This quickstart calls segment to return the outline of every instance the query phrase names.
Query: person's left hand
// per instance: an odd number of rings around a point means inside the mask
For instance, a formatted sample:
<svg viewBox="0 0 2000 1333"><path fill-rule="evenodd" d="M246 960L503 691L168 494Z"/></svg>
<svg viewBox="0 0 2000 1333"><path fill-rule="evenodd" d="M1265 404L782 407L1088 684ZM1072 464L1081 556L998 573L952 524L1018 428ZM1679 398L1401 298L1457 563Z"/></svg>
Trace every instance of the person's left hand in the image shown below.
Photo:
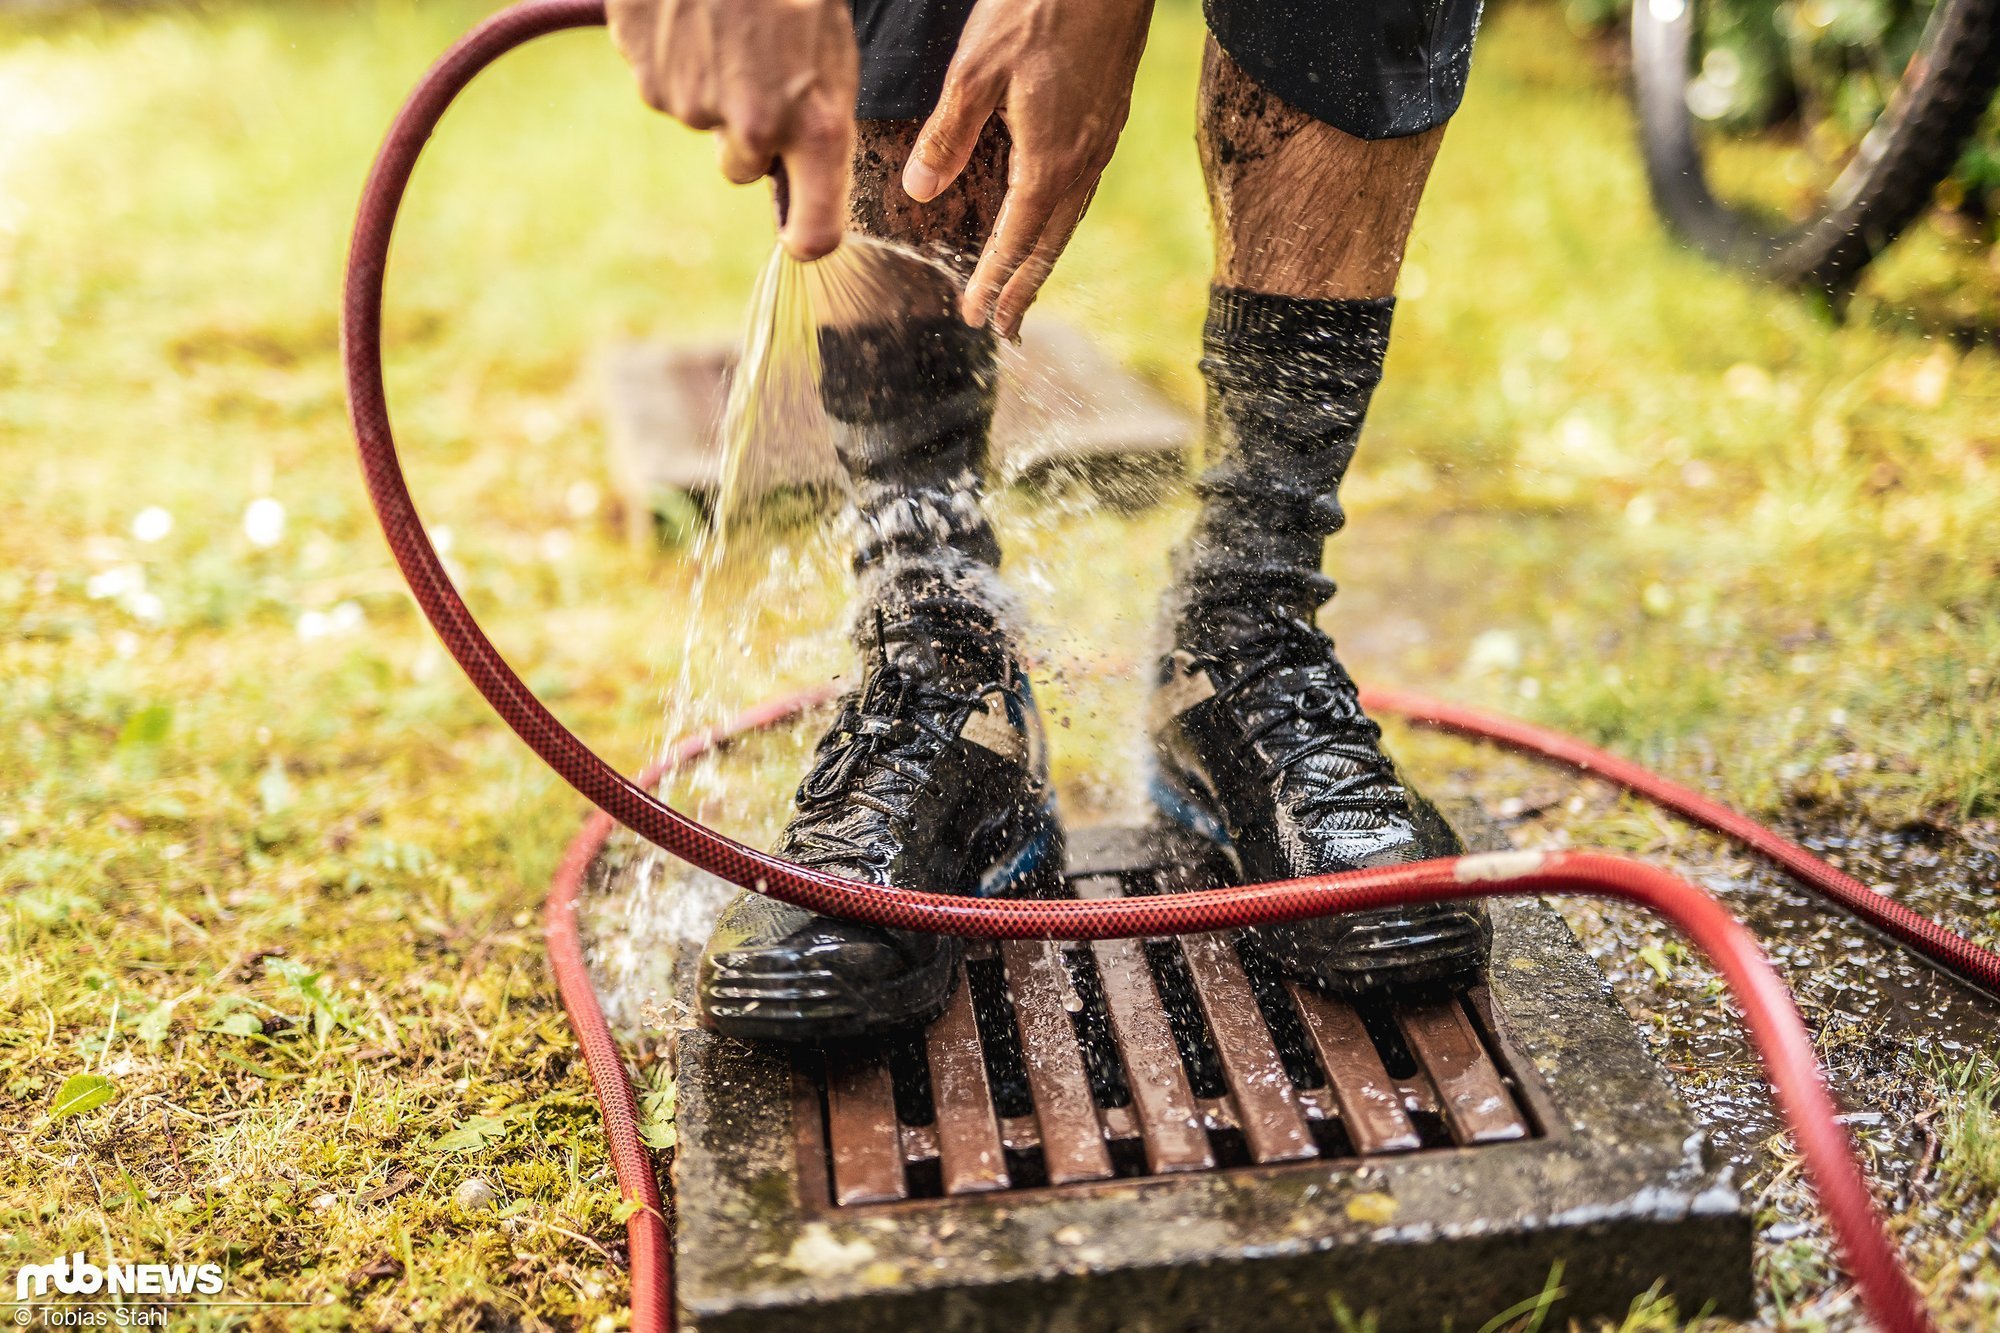
<svg viewBox="0 0 2000 1333"><path fill-rule="evenodd" d="M1002 336L1016 337L1021 320L1083 216L1128 116L1131 90L1147 34L1153 0L977 0L961 37L938 105L923 127L902 177L905 190L921 203L934 198L964 169L990 115L1001 114L1012 138L1007 189L997 220L963 297L961 314L972 325L992 321Z"/></svg>

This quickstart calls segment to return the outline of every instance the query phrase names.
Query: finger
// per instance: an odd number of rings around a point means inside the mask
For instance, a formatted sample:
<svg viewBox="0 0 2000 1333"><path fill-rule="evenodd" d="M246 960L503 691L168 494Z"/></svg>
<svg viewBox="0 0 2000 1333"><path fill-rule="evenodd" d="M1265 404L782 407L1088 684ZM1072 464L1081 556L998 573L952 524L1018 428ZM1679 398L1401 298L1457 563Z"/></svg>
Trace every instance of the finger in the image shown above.
<svg viewBox="0 0 2000 1333"><path fill-rule="evenodd" d="M644 70L651 55L654 6L651 0L609 0L607 7L607 24L614 47L626 61L638 71Z"/></svg>
<svg viewBox="0 0 2000 1333"><path fill-rule="evenodd" d="M725 118L724 127L715 135L718 164L723 175L733 184L746 185L770 173L777 160L775 153L767 149L760 151L758 147L734 132L736 126Z"/></svg>
<svg viewBox="0 0 2000 1333"><path fill-rule="evenodd" d="M733 183L746 184L767 174L785 142L793 115L782 90L739 79L722 89L721 128L718 137L718 157L724 173Z"/></svg>
<svg viewBox="0 0 2000 1333"><path fill-rule="evenodd" d="M790 142L782 152L789 188L789 210L781 237L786 249L797 259L808 261L827 255L839 245L845 222L855 127L851 104L844 112L829 105L831 98L815 96L799 109Z"/></svg>
<svg viewBox="0 0 2000 1333"><path fill-rule="evenodd" d="M811 69L811 75L798 77L784 90L787 115L778 151L784 167L781 241L795 258L810 261L826 255L839 246L847 215L859 79L859 56L851 19L845 4L820 5L818 23L794 27L786 36L795 46L796 59L787 67Z"/></svg>
<svg viewBox="0 0 2000 1333"><path fill-rule="evenodd" d="M655 111L669 113L666 71L657 58L661 43L656 0L610 0L607 9L607 21L614 46L633 70L642 100Z"/></svg>
<svg viewBox="0 0 2000 1333"><path fill-rule="evenodd" d="M1094 197L1098 177L1092 176L1073 190L1051 217L1034 249L1001 289L994 308L994 324L999 335L1010 340L1018 338L1023 317L1050 275L1057 261L1068 245Z"/></svg>
<svg viewBox="0 0 2000 1333"><path fill-rule="evenodd" d="M714 44L712 31L707 23L678 9L673 14L657 14L653 23L649 81L653 88L648 102L693 129L709 130L720 124L712 72Z"/></svg>
<svg viewBox="0 0 2000 1333"><path fill-rule="evenodd" d="M716 82L720 120L718 160L724 175L735 184L748 184L768 173L788 135L797 94L784 86L784 74L811 70L813 35L800 21L787 21L792 11L769 5L742 5L731 42L718 42L717 59L710 67Z"/></svg>
<svg viewBox="0 0 2000 1333"><path fill-rule="evenodd" d="M747 184L768 174L784 146L793 113L780 90L744 78L724 83L717 140L718 162L725 177L735 184Z"/></svg>
<svg viewBox="0 0 2000 1333"><path fill-rule="evenodd" d="M992 317L994 304L1001 290L1034 251L1057 206L1062 202L1066 192L1035 168L1027 166L1009 186L992 233L961 300L961 316L969 325L982 326Z"/></svg>
<svg viewBox="0 0 2000 1333"><path fill-rule="evenodd" d="M1006 88L1003 80L978 74L954 59L938 104L920 132L903 172L903 186L908 196L921 203L935 199L960 175L974 152L987 122L999 104Z"/></svg>

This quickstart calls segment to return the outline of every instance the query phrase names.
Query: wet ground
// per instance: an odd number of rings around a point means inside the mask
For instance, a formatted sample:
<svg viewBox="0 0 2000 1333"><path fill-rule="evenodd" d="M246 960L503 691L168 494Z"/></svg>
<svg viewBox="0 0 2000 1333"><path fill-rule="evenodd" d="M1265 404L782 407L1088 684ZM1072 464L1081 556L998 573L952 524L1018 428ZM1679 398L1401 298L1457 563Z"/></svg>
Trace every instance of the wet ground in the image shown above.
<svg viewBox="0 0 2000 1333"><path fill-rule="evenodd" d="M1756 931L1796 996L1884 1203L1906 1216L1903 1243L1933 1266L1951 1262L1989 1269L2000 1244L1977 1236L1974 1221L1936 1204L1938 1081L1952 1067L2000 1049L2000 1004L1948 980L1812 897L1775 869L1660 816L1657 844L1641 853L1717 894ZM1859 1327L1847 1293L1825 1282L1823 1226L1782 1134L1782 1120L1716 977L1661 923L1636 909L1568 898L1557 903L1721 1153L1736 1165L1759 1214L1763 1282L1783 1297L1784 1315L1772 1309L1772 1327ZM1927 825L1885 832L1850 822L1828 821L1784 831L1859 878L1977 940L2000 937L2000 851L1978 840ZM648 858L631 850L606 865L605 934L623 944L600 960L621 1018L655 1034L686 1019L672 997L724 887L690 882L679 868L664 868L677 890L639 886L638 869ZM1512 756L1414 738L1405 749L1446 745L1457 758L1437 794L1473 796L1522 847L1573 845L1578 830L1654 819L1607 788ZM710 814L734 809L756 824L771 820L718 794L730 768L753 790L783 790L776 768L804 762L795 738L773 738L714 766ZM678 902L664 915L642 905Z"/></svg>
<svg viewBox="0 0 2000 1333"><path fill-rule="evenodd" d="M1944 976L1800 888L1782 872L1704 832L1685 828L1596 782L1578 779L1527 760L1441 742L1462 757L1439 790L1475 795L1518 847L1584 846L1609 827L1622 845L1636 828L1652 827L1658 838L1635 853L1713 892L1754 930L1796 998L1883 1205L1903 1216L1897 1228L1904 1247L1926 1272L1956 1264L1964 1274L1993 1270L2000 1236L1979 1234L1979 1220L1939 1204L1940 1080L2000 1050L2000 1002ZM1826 1281L1827 1236L1751 1047L1713 972L1662 921L1636 909L1590 899L1560 899L1558 906L1723 1155L1734 1164L1758 1210L1761 1270L1771 1327L1862 1328L1848 1293ZM1961 833L1926 824L1885 832L1850 818L1780 825L1782 832L1896 900L1984 944L2000 938L2000 854L1979 828Z"/></svg>
<svg viewBox="0 0 2000 1333"><path fill-rule="evenodd" d="M1941 977L1794 885L1781 872L1592 781L1483 746L1391 729L1395 752L1435 796L1476 801L1519 847L1602 845L1658 863L1713 891L1754 929L1795 994L1886 1206L1901 1214L1900 1239L1926 1275L1957 1264L1976 1286L2000 1268L2000 1241L1939 1203L1939 1079L2000 1047L2000 1004ZM1767 1327L1857 1329L1850 1294L1828 1280L1825 1234L1751 1050L1714 975L1661 923L1635 910L1585 899L1557 904L1757 1205ZM1009 578L1051 734L1065 817L1073 825L1134 818L1146 748L1143 722L1156 586L1119 572L1090 585L1068 577L1101 528L1067 504L1026 513L1009 503L1007 520L1034 524L1033 540L1009 533ZM614 1022L662 1052L686 1020L691 964L716 910L734 890L618 838L599 869L595 961ZM1406 682L1446 693L1479 632L1504 620L1488 589L1445 607L1435 600L1451 571L1428 570L1424 543L1400 541L1361 552L1354 592L1337 601L1332 625L1360 678ZM1780 830L1898 900L1985 944L2000 940L2000 842L1990 825L1956 829L1926 823L1880 830L1851 815L1815 813ZM670 800L755 846L770 844L816 732L810 723L754 741L681 777ZM845 657L837 625L789 623L790 653L821 662ZM1138 519L1126 538L1166 547L1172 527L1157 517ZM1397 601L1397 587L1424 587L1425 605ZM1995 1308L2000 1293L1974 1293L1974 1306Z"/></svg>
<svg viewBox="0 0 2000 1333"><path fill-rule="evenodd" d="M1687 876L1724 900L1758 934L1798 1000L1860 1138L1915 1164L1927 1140L1906 1082L1930 1065L2000 1048L2000 1002L1958 983L1820 902L1772 866L1720 853L1671 858ZM1565 901L1564 913L1715 1133L1720 1148L1748 1165L1778 1125L1776 1108L1756 1089L1757 1069L1742 1031L1717 1009L1708 970L1683 954L1671 932L1642 913L1592 901ZM1904 903L1978 939L1993 934L1978 910L1980 899L1990 903L2000 858L1962 844L1927 846L1899 834L1793 831L1802 843ZM1670 960L1666 979L1649 962L1656 952Z"/></svg>
<svg viewBox="0 0 2000 1333"><path fill-rule="evenodd" d="M1921 1271L1931 1274L1953 1265L1970 1277L1979 1310L1999 1310L2000 1236L1940 1205L1940 1078L2000 1054L2000 1002L1948 980L1799 887L1779 870L1602 784L1490 747L1391 729L1399 759L1439 793L1479 801L1519 847L1603 846L1659 864L1717 894L1758 936L1794 993L1886 1207L1903 1214L1898 1233ZM1737 1164L1761 1215L1760 1268L1770 1324L1780 1328L1859 1328L1846 1292L1826 1281L1827 1237L1781 1132L1781 1118L1718 980L1662 922L1635 909L1589 900L1564 900L1560 908L1722 1152ZM1383 515L1372 525L1378 540L1334 547L1346 579L1333 607L1332 627L1358 677L1453 695L1492 684L1477 668L1482 645L1534 629L1517 589L1465 567L1466 545L1400 516ZM1778 821L1779 831L1896 900L1985 945L2000 945L2000 826L1917 823L1878 828L1855 811L1814 809Z"/></svg>

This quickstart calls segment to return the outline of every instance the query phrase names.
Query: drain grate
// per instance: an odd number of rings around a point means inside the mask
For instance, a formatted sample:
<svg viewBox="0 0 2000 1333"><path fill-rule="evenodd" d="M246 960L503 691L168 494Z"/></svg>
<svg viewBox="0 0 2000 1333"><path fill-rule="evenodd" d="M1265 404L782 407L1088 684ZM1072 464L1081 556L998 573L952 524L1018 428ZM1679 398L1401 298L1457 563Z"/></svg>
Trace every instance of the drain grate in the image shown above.
<svg viewBox="0 0 2000 1333"><path fill-rule="evenodd" d="M1539 1307L1556 1263L1564 1292L1548 1322L1621 1320L1639 1294L1671 1292L1683 1308L1750 1316L1752 1217L1563 922L1538 901L1494 901L1494 962L1485 988L1354 1007L1294 991L1263 957L1225 937L1099 945L1007 943L976 952L949 1010L933 1027L880 1047L808 1054L691 1031L681 1036L675 1174L677 1296L685 1324L712 1333L925 1333L1062 1329L1077 1333L1213 1333L1251 1322L1271 1333L1322 1331L1338 1308L1388 1333L1481 1327L1502 1309ZM1188 858L1135 832L1073 831L1074 890L1134 894L1184 886L1156 869Z"/></svg>
<svg viewBox="0 0 2000 1333"><path fill-rule="evenodd" d="M794 1114L803 1180L824 1185L808 1191L834 1207L851 1208L1203 1172L1471 1148L1538 1137L1537 1092L1500 1035L1483 986L1355 1006L1283 980L1254 946L1223 935L1074 944L1028 941L973 946L948 1009L926 1032L903 1043L800 1055L794 1065ZM1193 856L1158 864L1163 849L1116 829L1073 850L1070 889L1085 898L1179 890L1207 882Z"/></svg>

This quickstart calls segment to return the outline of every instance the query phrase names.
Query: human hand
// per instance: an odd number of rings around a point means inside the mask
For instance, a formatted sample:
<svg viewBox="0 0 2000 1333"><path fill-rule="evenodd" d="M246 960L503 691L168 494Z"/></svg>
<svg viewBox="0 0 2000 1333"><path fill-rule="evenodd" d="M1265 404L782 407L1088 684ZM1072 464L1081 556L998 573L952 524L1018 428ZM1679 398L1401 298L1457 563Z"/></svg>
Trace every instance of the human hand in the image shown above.
<svg viewBox="0 0 2000 1333"><path fill-rule="evenodd" d="M903 175L904 190L921 203L936 198L964 169L990 115L1001 114L1012 138L1006 196L961 303L961 315L971 325L992 321L1003 336L1016 337L1023 317L1084 214L1129 113L1131 89L1147 34L1153 0L977 0L962 35L938 105L921 132Z"/></svg>
<svg viewBox="0 0 2000 1333"><path fill-rule="evenodd" d="M819 258L837 248L845 225L859 73L852 19L845 0L608 0L608 16L614 43L635 70L643 98L650 106L698 130L716 129L719 163L726 178L743 185L769 175L780 161L788 178L789 200L781 237L786 248L801 261Z"/></svg>

